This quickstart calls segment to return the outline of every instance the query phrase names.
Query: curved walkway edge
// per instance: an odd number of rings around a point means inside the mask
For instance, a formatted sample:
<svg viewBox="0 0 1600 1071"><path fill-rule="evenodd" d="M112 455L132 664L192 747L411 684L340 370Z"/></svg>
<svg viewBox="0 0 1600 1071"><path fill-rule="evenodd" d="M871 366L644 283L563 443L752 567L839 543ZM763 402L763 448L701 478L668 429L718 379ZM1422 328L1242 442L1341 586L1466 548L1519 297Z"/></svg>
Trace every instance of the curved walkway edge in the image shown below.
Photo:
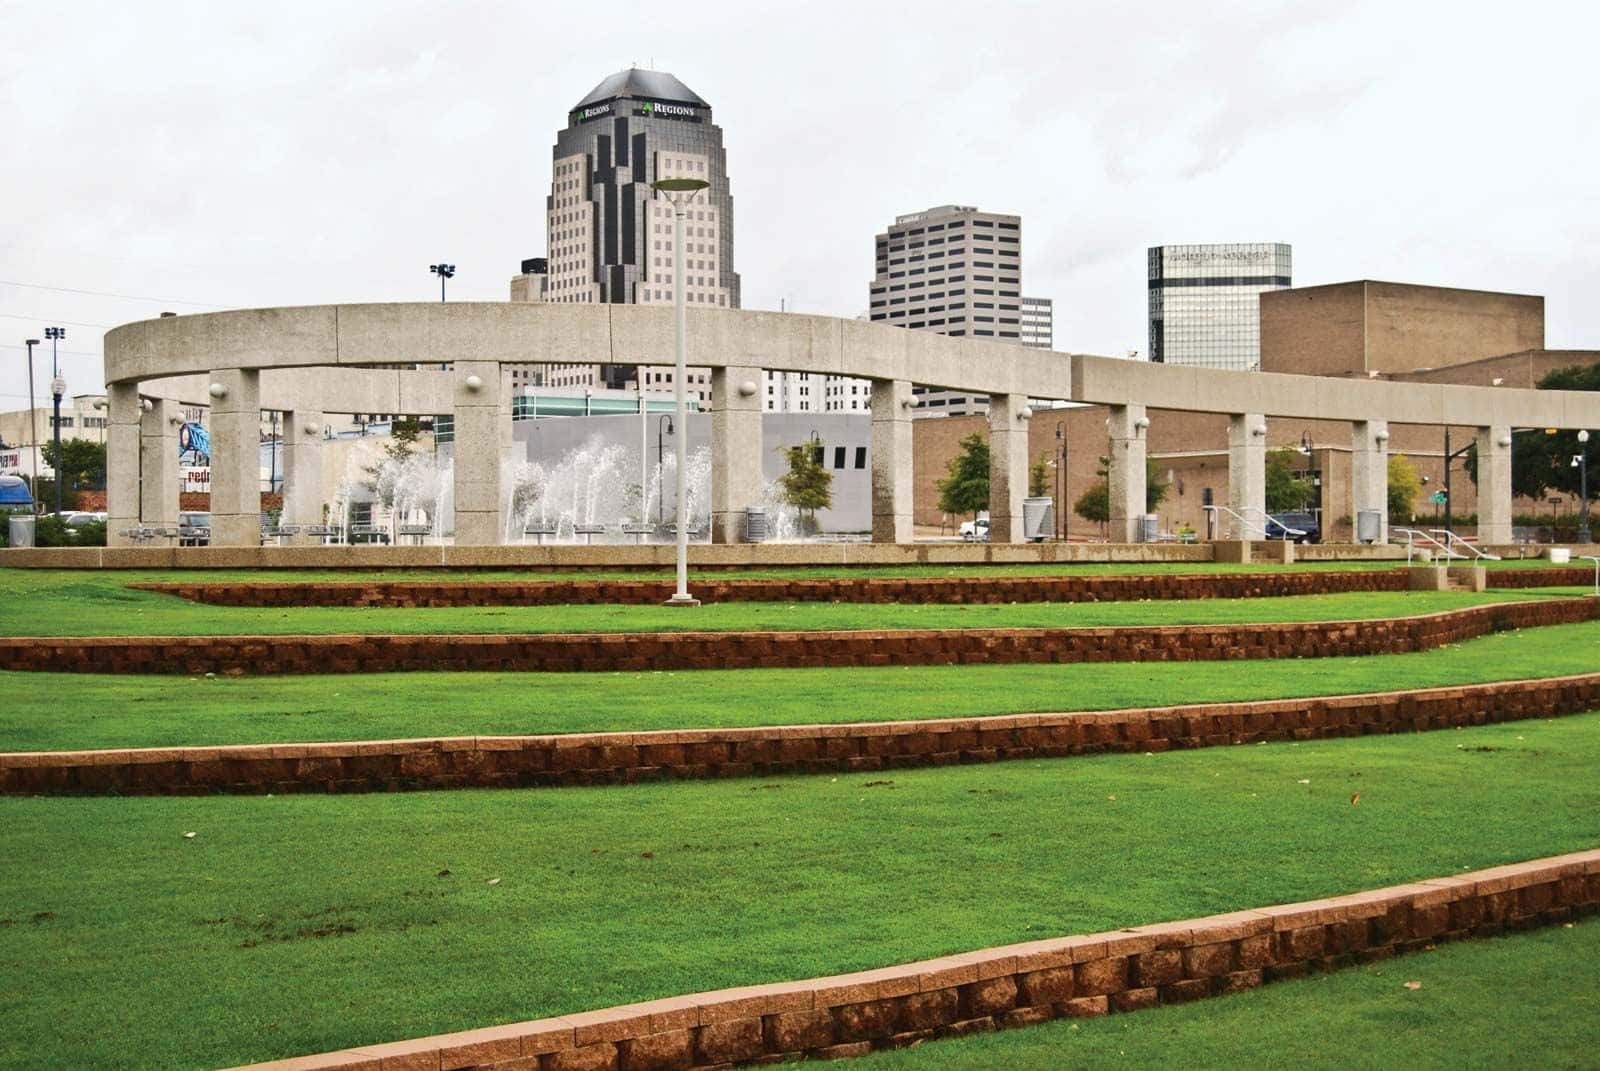
<svg viewBox="0 0 1600 1071"><path fill-rule="evenodd" d="M323 635L0 637L0 665L10 670L137 674L287 674L425 671L604 672L792 667L838 668L865 666L1234 660L1352 656L1428 650L1498 631L1600 619L1600 596L1578 596L1491 604L1416 616L1342 621L1120 627L506 634L361 634Z"/></svg>
<svg viewBox="0 0 1600 1071"><path fill-rule="evenodd" d="M1224 995L1278 980L1419 951L1441 941L1493 935L1565 922L1600 911L1600 850L1591 850L1337 897L1114 931L1016 944L846 975L709 992L577 1014L253 1065L251 1071L395 1071L469 1069L479 1071L677 1071L801 1057L833 1059L940 1038L1028 1025L1063 1017L1088 1017Z"/></svg>
<svg viewBox="0 0 1600 1071"><path fill-rule="evenodd" d="M521 736L480 736L332 743L0 753L0 795L354 792L481 787L580 786L671 780L850 772L1124 752L1151 752L1225 745L1397 733L1577 714L1600 709L1600 673L1393 692L1104 711L771 727Z"/></svg>

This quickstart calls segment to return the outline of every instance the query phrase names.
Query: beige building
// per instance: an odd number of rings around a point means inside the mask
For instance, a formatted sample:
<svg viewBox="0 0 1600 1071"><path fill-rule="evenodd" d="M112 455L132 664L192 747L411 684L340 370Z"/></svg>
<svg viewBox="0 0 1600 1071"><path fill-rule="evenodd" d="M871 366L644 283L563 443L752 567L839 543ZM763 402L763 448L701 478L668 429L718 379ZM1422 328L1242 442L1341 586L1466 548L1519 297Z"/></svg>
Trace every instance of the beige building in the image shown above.
<svg viewBox="0 0 1600 1071"><path fill-rule="evenodd" d="M896 217L894 223L875 237L875 275L869 287L869 320L910 329L1051 349L1049 300L1022 298L1021 220L1017 215L984 212L972 206L944 205ZM916 417L955 416L988 412L988 396L965 391L940 390L937 383L915 386ZM869 407L870 392L865 382L829 379L826 409L840 411Z"/></svg>

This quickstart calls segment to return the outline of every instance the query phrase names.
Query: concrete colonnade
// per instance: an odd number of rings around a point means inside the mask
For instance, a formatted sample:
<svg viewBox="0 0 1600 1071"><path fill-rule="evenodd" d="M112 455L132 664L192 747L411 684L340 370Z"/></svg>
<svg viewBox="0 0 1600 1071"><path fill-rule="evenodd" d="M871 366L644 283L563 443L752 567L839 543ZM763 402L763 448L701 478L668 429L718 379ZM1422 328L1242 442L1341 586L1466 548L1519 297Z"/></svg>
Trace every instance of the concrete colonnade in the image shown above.
<svg viewBox="0 0 1600 1071"><path fill-rule="evenodd" d="M877 542L911 542L913 537L913 489L912 384L905 380L875 380L871 380L871 481L872 541Z"/></svg>
<svg viewBox="0 0 1600 1071"><path fill-rule="evenodd" d="M712 370L711 451L711 539L718 544L746 542L744 509L761 502L763 487L761 459L763 448L761 420L762 404L759 386L762 380L761 370L753 367L731 366Z"/></svg>
<svg viewBox="0 0 1600 1071"><path fill-rule="evenodd" d="M1140 517L1147 512L1147 452L1149 420L1146 407L1140 404L1110 405L1108 420L1109 452L1107 477L1108 493L1109 539L1119 542L1136 542L1139 536Z"/></svg>
<svg viewBox="0 0 1600 1071"><path fill-rule="evenodd" d="M139 512L141 501L140 472L142 427L140 398L136 383L114 383L107 386L107 423L106 432L107 536L109 545L127 545L132 541L121 533L140 524Z"/></svg>
<svg viewBox="0 0 1600 1071"><path fill-rule="evenodd" d="M260 515L260 373L249 369L214 370L211 375L211 540L214 545L231 546L259 545Z"/></svg>
<svg viewBox="0 0 1600 1071"><path fill-rule="evenodd" d="M1386 421L1359 421L1352 424L1351 495L1351 517L1359 536L1359 517L1363 511L1376 511L1379 518L1378 543L1386 542L1388 538L1388 452L1389 430Z"/></svg>
<svg viewBox="0 0 1600 1071"><path fill-rule="evenodd" d="M1512 485L1511 472L1512 430L1508 425L1480 426L1477 432L1478 537L1481 543L1512 543Z"/></svg>
<svg viewBox="0 0 1600 1071"><path fill-rule="evenodd" d="M1240 538L1246 538L1258 528L1264 529L1266 521L1265 472L1267 427L1264 415L1259 413L1230 414L1228 419L1229 483L1229 509L1239 516L1246 531L1239 533Z"/></svg>
<svg viewBox="0 0 1600 1071"><path fill-rule="evenodd" d="M1027 397L1020 395L992 394L989 399L990 457L990 541L995 542L1021 542L1025 540L1022 505L1027 489L1029 457ZM912 505L908 502L905 509L909 512Z"/></svg>
<svg viewBox="0 0 1600 1071"><path fill-rule="evenodd" d="M322 432L325 416L320 410L301 409L283 411L283 505L280 523L301 529L289 539L292 545L308 545L320 543L321 538L305 534L305 527L323 524L322 481Z"/></svg>
<svg viewBox="0 0 1600 1071"><path fill-rule="evenodd" d="M182 421L179 404L172 400L157 398L141 402L139 519L143 525L173 528L177 526L180 502L178 426Z"/></svg>

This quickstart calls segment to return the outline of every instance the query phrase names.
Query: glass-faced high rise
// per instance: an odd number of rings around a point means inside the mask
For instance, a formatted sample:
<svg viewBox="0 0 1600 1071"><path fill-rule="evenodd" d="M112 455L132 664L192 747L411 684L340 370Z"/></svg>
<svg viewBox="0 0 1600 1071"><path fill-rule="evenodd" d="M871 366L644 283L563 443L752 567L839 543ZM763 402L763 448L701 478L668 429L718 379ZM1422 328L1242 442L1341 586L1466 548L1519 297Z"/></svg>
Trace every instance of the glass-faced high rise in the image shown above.
<svg viewBox="0 0 1600 1071"><path fill-rule="evenodd" d="M1282 242L1159 246L1148 249L1148 303L1149 357L1152 362L1237 370L1260 369L1260 292L1291 287L1291 246Z"/></svg>
<svg viewBox="0 0 1600 1071"><path fill-rule="evenodd" d="M557 302L668 303L672 301L673 228L670 203L654 197L649 183L661 178L686 177L706 180L711 186L694 201L685 223L686 302L734 309L740 305L740 278L733 268L733 213L721 129L712 122L711 106L670 73L633 68L607 77L574 107L554 146L552 189L548 199L549 279L545 299Z"/></svg>

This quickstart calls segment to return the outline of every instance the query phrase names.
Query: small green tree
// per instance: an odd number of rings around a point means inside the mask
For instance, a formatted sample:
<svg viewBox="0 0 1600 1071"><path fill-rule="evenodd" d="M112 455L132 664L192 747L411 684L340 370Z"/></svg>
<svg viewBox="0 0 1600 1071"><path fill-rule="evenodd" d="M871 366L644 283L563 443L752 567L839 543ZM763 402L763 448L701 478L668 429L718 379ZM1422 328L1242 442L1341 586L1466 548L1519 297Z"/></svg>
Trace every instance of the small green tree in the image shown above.
<svg viewBox="0 0 1600 1071"><path fill-rule="evenodd" d="M1309 477L1294 477L1294 470L1302 455L1294 448L1288 446L1268 451L1265 466L1265 507L1270 514L1302 509L1314 493L1314 484Z"/></svg>
<svg viewBox="0 0 1600 1071"><path fill-rule="evenodd" d="M1387 509L1391 520L1408 521L1413 517L1414 500L1421 490L1421 482L1416 469L1402 453L1394 453L1389 456L1387 467L1387 480L1388 484Z"/></svg>
<svg viewBox="0 0 1600 1071"><path fill-rule="evenodd" d="M1107 482L1102 480L1095 483L1079 496L1073 507L1075 513L1084 519L1102 525L1102 530L1109 520L1109 491Z"/></svg>
<svg viewBox="0 0 1600 1071"><path fill-rule="evenodd" d="M820 440L813 440L804 444L781 448L789 470L779 477L779 498L807 514L810 530L816 530L815 510L832 507L831 487L834 475L821 463L825 451Z"/></svg>
<svg viewBox="0 0 1600 1071"><path fill-rule="evenodd" d="M947 476L937 482L940 509L947 514L972 514L975 518L978 512L989 508L990 490L989 480L990 464L990 451L988 442L976 431L960 440L960 453L950 459L947 465Z"/></svg>
<svg viewBox="0 0 1600 1071"><path fill-rule="evenodd" d="M1029 493L1030 497L1040 497L1049 495L1051 491L1051 458L1049 453L1045 452L1030 466L1028 482Z"/></svg>

